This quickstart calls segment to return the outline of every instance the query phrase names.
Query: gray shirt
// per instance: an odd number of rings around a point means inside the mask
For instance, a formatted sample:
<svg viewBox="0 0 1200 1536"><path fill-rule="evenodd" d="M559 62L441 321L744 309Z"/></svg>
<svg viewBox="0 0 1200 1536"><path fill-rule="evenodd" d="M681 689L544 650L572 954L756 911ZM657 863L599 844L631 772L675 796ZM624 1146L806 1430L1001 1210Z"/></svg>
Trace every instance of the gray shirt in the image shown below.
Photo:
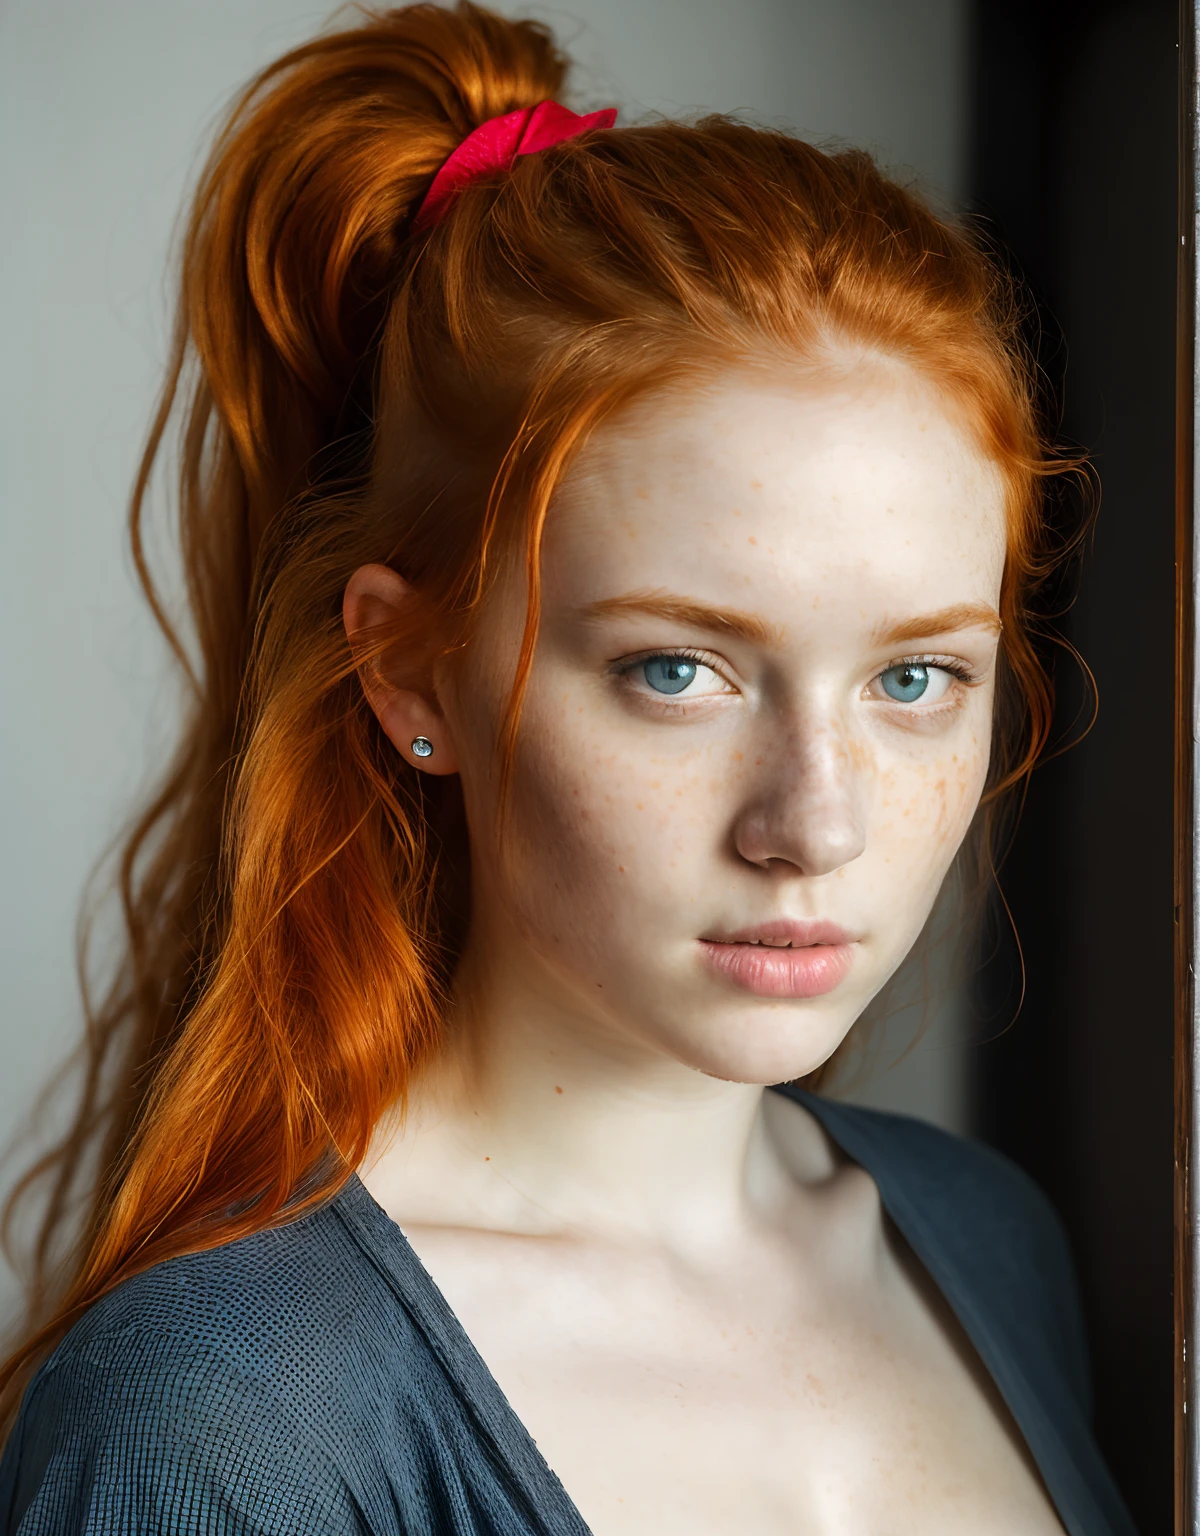
<svg viewBox="0 0 1200 1536"><path fill-rule="evenodd" d="M0 1464L0 1536L458 1536L587 1536L587 1527L400 1230L353 1176L335 1199L306 1217L204 1253L172 1259L118 1286L79 1321L36 1375ZM996 1152L911 1119L838 1104L781 1086L816 1115L845 1154L872 1174L889 1213L955 1312L1017 1421L1069 1536L1132 1536L1133 1525L1092 1438L1087 1363L1070 1257L1058 1219L1034 1184Z"/></svg>

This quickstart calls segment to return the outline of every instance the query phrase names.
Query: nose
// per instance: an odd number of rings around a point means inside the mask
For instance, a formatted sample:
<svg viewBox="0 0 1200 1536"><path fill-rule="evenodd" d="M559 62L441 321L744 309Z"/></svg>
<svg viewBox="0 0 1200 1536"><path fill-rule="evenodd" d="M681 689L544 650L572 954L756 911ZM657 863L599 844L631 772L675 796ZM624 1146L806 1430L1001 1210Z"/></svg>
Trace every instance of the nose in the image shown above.
<svg viewBox="0 0 1200 1536"><path fill-rule="evenodd" d="M811 877L829 874L852 862L865 850L865 806L869 766L862 754L835 723L797 725L787 738L775 738L770 755L761 756L757 774L734 827L734 844L741 859L765 869L786 866Z"/></svg>

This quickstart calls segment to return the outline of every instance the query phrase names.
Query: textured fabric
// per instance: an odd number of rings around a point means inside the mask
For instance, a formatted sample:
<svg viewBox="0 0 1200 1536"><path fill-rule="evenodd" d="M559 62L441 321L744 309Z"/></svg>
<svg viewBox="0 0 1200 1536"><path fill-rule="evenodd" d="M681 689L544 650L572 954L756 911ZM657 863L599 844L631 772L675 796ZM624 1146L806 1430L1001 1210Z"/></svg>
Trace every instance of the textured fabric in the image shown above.
<svg viewBox="0 0 1200 1536"><path fill-rule="evenodd" d="M354 1178L334 1201L299 1221L207 1253L174 1259L118 1287L77 1324L32 1382L0 1467L0 1536L358 1536L585 1536L588 1529L398 1228ZM1027 1178L997 1154L913 1120L830 1103L789 1088L783 1090L814 1112L846 1154L872 1173L888 1210L964 1325L1024 1434L1070 1536L1132 1536L1133 1527L1090 1435L1086 1357L1066 1240L1048 1204Z"/></svg>

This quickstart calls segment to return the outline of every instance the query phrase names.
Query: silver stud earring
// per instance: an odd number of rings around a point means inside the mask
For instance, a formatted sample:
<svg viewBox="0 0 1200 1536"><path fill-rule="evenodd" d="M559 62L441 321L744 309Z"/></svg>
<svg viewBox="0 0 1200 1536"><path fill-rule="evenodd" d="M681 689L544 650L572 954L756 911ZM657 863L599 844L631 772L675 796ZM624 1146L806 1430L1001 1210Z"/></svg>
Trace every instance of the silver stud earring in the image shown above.
<svg viewBox="0 0 1200 1536"><path fill-rule="evenodd" d="M434 745L427 737L420 735L412 739L411 748L414 755L421 758L428 758L434 753Z"/></svg>

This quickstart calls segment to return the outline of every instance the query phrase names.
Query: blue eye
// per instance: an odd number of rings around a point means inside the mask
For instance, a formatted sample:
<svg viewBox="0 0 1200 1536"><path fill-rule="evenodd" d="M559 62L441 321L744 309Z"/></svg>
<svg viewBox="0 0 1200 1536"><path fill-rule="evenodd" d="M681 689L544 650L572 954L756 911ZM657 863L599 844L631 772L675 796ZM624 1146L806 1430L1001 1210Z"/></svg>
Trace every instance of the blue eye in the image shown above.
<svg viewBox="0 0 1200 1536"><path fill-rule="evenodd" d="M917 701L926 693L930 683L929 668L917 663L902 663L888 669L879 675L879 681L885 693L897 702L910 703Z"/></svg>
<svg viewBox="0 0 1200 1536"><path fill-rule="evenodd" d="M646 682L655 690L667 694L676 694L684 690L695 678L697 667L695 662L680 656L659 656L642 663L641 670Z"/></svg>

